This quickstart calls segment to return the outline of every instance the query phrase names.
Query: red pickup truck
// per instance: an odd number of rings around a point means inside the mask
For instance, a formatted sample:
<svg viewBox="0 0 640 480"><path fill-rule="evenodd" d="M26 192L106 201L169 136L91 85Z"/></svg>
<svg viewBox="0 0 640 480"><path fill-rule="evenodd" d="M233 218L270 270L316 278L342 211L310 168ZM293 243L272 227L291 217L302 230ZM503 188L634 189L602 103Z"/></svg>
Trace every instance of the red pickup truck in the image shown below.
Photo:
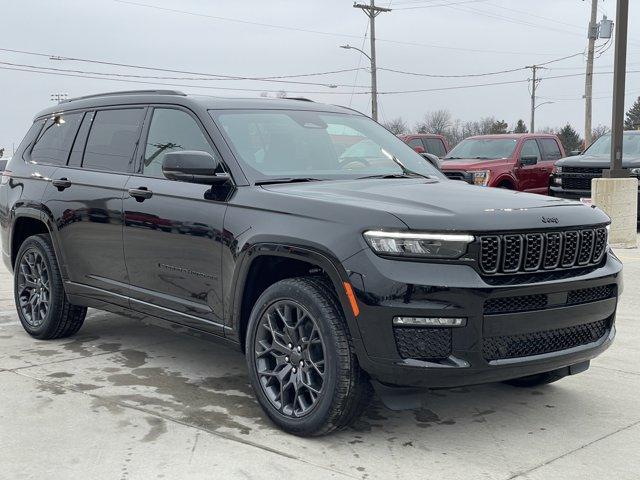
<svg viewBox="0 0 640 480"><path fill-rule="evenodd" d="M442 171L448 178L465 181L477 185L496 187L542 194L548 194L551 175L555 161L565 156L563 146L556 136L551 134L500 134L498 135L483 135L470 137L462 141L443 158L441 164Z"/></svg>
<svg viewBox="0 0 640 480"><path fill-rule="evenodd" d="M428 153L441 158L445 156L449 150L449 146L447 141L444 136L436 134L405 134L397 136L420 154Z"/></svg>

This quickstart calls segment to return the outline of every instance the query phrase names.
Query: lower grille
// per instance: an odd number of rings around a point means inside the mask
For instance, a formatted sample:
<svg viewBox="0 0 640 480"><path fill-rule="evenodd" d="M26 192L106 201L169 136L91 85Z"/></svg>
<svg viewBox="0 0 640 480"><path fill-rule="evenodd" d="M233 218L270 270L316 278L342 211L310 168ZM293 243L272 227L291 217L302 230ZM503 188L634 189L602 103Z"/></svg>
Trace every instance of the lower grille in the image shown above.
<svg viewBox="0 0 640 480"><path fill-rule="evenodd" d="M588 344L599 340L607 333L609 320L602 320L596 322L552 330L524 334L490 337L483 338L483 356L488 361L531 356L560 351Z"/></svg>
<svg viewBox="0 0 640 480"><path fill-rule="evenodd" d="M549 305L549 298L547 294L538 294L509 297L491 298L485 301L483 313L486 315L490 315L523 312L527 311L540 310L547 308L578 305L616 297L616 285L606 285L602 286L570 291L566 293L566 300L558 302L557 300Z"/></svg>
<svg viewBox="0 0 640 480"><path fill-rule="evenodd" d="M451 328L423 328L401 327L393 327L394 334L398 351L402 358L407 358L423 360L441 360L447 358L451 353L452 348L451 333Z"/></svg>

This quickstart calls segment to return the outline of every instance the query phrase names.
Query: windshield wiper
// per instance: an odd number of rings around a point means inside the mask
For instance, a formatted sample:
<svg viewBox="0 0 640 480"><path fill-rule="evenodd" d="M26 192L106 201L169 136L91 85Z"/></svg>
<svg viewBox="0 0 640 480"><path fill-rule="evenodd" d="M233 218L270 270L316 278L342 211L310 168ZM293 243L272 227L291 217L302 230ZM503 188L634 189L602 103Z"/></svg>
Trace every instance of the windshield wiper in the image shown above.
<svg viewBox="0 0 640 480"><path fill-rule="evenodd" d="M388 174L382 174L370 175L356 178L359 180L362 179L383 179L406 178L418 178L423 177L422 175L410 173L392 173Z"/></svg>
<svg viewBox="0 0 640 480"><path fill-rule="evenodd" d="M279 178L267 179L255 182L255 185L280 184L278 183L297 183L318 181L322 181L321 179L309 177L283 177Z"/></svg>

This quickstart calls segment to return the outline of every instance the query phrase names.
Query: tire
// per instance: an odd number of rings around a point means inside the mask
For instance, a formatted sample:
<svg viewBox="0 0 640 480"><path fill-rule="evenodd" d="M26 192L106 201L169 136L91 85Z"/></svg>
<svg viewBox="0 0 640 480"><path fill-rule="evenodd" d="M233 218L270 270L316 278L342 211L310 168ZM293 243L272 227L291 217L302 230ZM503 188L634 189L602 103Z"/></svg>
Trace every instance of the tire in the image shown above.
<svg viewBox="0 0 640 480"><path fill-rule="evenodd" d="M39 339L54 339L72 336L82 327L88 308L74 305L69 302L65 292L60 272L50 237L44 233L27 238L22 244L17 254L14 272L14 298L20 321L26 332L33 337ZM31 262L33 269L29 266Z"/></svg>
<svg viewBox="0 0 640 480"><path fill-rule="evenodd" d="M523 377L505 381L506 384L517 387L525 388L529 388L553 383L563 378L568 374L562 371L567 369L561 369Z"/></svg>
<svg viewBox="0 0 640 480"><path fill-rule="evenodd" d="M366 374L359 366L341 308L331 288L321 279L313 277L300 277L280 281L267 288L255 303L248 323L246 341L246 355L250 379L258 402L269 418L284 431L303 437L324 435L350 425L362 412L372 395L373 390ZM287 324L282 320L288 315L294 319ZM295 329L287 329L285 325L297 325ZM307 388L307 384L312 386L316 393ZM301 346L302 350L295 348L298 341ZM319 367L322 362L322 375Z"/></svg>

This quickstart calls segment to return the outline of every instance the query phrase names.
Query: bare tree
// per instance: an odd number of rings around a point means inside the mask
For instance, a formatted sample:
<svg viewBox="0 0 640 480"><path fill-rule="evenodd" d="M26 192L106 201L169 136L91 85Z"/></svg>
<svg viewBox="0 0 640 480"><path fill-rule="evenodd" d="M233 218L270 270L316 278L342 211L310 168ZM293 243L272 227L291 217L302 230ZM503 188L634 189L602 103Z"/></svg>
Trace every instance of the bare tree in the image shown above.
<svg viewBox="0 0 640 480"><path fill-rule="evenodd" d="M607 126L600 124L599 125L593 128L592 131L592 143L600 137L609 133L611 129Z"/></svg>
<svg viewBox="0 0 640 480"><path fill-rule="evenodd" d="M451 114L448 110L442 109L426 113L422 121L417 123L415 128L418 133L429 133L442 135L446 135L453 122Z"/></svg>
<svg viewBox="0 0 640 480"><path fill-rule="evenodd" d="M404 134L409 133L409 130L406 122L400 117L397 117L381 124L395 135L400 135Z"/></svg>

